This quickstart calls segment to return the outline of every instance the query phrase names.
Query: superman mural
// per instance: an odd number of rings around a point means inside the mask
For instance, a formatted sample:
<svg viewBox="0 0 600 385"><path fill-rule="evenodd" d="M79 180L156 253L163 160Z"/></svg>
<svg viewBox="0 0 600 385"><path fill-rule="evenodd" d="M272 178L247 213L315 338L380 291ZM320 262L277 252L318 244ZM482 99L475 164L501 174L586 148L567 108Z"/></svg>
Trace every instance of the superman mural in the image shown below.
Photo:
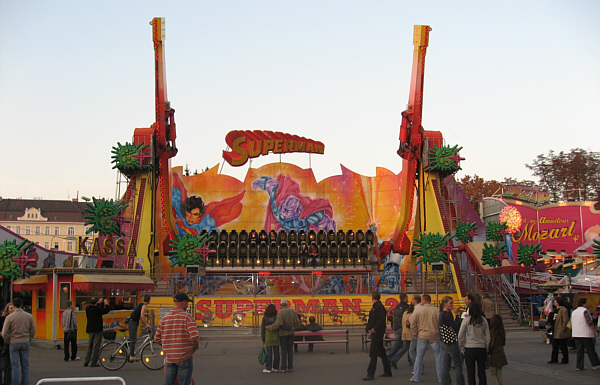
<svg viewBox="0 0 600 385"><path fill-rule="evenodd" d="M205 205L203 199L198 195L187 196L187 191L178 173L173 173L172 206L177 230L179 237L188 234L198 234L203 230L209 232L214 229L237 218L240 214L242 210L242 206L241 201L245 193L245 190L229 198L219 201L209 203Z"/></svg>
<svg viewBox="0 0 600 385"><path fill-rule="evenodd" d="M266 176L261 177L253 182L252 186L254 190L262 189L268 194L269 202L264 225L264 229L274 229L278 232L281 228L287 231L293 230L297 231L302 230L308 231L312 229L316 231L323 230L327 232L330 230L336 231L336 222L332 219L333 213L333 209L329 200L324 198L311 198L300 193L300 185L289 175L279 174L276 179Z"/></svg>

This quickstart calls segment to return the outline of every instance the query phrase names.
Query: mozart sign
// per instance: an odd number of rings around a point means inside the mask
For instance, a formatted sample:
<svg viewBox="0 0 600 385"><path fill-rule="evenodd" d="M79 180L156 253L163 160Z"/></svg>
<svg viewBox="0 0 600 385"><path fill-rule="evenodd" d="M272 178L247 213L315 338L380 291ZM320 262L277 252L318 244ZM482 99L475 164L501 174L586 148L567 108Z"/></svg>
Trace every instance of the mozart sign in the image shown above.
<svg viewBox="0 0 600 385"><path fill-rule="evenodd" d="M226 139L226 143L232 151L223 151L223 157L231 166L242 166L250 159L271 153L278 154L300 152L309 153L324 154L324 143L293 135L279 132L265 131L258 131L232 131L227 134Z"/></svg>

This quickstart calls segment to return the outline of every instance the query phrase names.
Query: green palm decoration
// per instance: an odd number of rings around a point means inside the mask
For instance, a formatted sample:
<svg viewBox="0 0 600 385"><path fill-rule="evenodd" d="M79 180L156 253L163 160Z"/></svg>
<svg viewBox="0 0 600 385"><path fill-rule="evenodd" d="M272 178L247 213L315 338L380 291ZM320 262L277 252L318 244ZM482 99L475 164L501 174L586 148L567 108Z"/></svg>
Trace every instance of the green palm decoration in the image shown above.
<svg viewBox="0 0 600 385"><path fill-rule="evenodd" d="M146 155L141 151L149 146L143 142L137 145L129 143L121 144L119 141L116 146L111 150L113 154L110 158L114 159L110 162L115 164L112 168L116 168L124 174L129 174L135 171L141 170L148 167L149 165L142 166L142 162Z"/></svg>
<svg viewBox="0 0 600 385"><path fill-rule="evenodd" d="M414 241L413 254L413 258L419 258L416 263L419 264L423 262L430 263L436 263L438 262L449 263L447 254L440 249L445 247L453 237L448 233L441 235L438 233L434 234L430 233L426 234L420 233L420 238Z"/></svg>
<svg viewBox="0 0 600 385"><path fill-rule="evenodd" d="M171 240L171 244L172 250L168 253L170 254L169 258L172 262L171 266L204 265L203 257L194 251L201 248L213 238L208 234L203 234L199 236L187 234L175 240Z"/></svg>
<svg viewBox="0 0 600 385"><path fill-rule="evenodd" d="M503 237L502 232L507 232L505 231L509 228L505 222L493 222L489 221L486 227L486 238L488 241L499 242L503 242Z"/></svg>
<svg viewBox="0 0 600 385"><path fill-rule="evenodd" d="M455 238L456 238L465 243L472 242L473 240L474 232L478 227L476 223L461 222L459 220L456 226Z"/></svg>
<svg viewBox="0 0 600 385"><path fill-rule="evenodd" d="M519 246L517 252L517 263L527 266L532 266L536 265L537 261L537 257L542 250L541 243L535 244L523 244L519 241Z"/></svg>
<svg viewBox="0 0 600 385"><path fill-rule="evenodd" d="M435 146L429 150L429 162L431 171L447 175L452 174L460 170L459 162L463 159L458 156L458 152L463 148L456 145L452 147L443 145L442 147Z"/></svg>
<svg viewBox="0 0 600 385"><path fill-rule="evenodd" d="M86 215L84 218L89 220L84 225L92 224L93 226L86 231L86 233L97 232L102 236L114 235L119 236L124 234L121 231L119 222L117 220L122 210L129 205L120 200L116 201L110 200L92 198L93 202L87 202L87 208L84 210L91 215Z"/></svg>
<svg viewBox="0 0 600 385"><path fill-rule="evenodd" d="M25 239L21 243L17 244L16 240L11 241L5 240L0 246L0 275L7 278L14 277L21 277L21 269L18 264L12 261L12 259L21 256L23 250L25 250L30 247L33 243Z"/></svg>
<svg viewBox="0 0 600 385"><path fill-rule="evenodd" d="M482 258L481 260L483 265L488 265L494 268L501 266L505 254L507 250L506 245L502 244L503 245L484 243L482 254Z"/></svg>

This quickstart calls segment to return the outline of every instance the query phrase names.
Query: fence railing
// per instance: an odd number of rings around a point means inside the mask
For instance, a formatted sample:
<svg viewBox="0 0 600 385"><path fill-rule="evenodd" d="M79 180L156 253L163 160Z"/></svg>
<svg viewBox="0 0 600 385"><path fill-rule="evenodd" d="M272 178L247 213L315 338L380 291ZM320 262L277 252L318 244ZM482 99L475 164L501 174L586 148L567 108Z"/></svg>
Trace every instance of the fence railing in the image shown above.
<svg viewBox="0 0 600 385"><path fill-rule="evenodd" d="M273 273L266 275L259 273L227 273L203 276L191 273L182 273L163 275L155 277L156 287L152 295L170 296L182 291L194 296L213 295L234 295L257 296L280 295L322 295L345 294L369 294L375 291L385 294L413 293L448 294L456 292L451 272L436 271L430 272L413 273L385 272L377 276L368 273L364 274L335 274L323 271L318 273L277 274Z"/></svg>

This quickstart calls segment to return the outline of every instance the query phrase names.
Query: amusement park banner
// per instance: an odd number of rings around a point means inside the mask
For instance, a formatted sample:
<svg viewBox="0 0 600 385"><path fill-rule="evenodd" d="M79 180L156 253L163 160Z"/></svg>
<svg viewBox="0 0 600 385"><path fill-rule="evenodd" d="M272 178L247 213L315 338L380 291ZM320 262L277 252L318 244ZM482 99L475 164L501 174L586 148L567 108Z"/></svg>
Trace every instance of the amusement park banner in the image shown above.
<svg viewBox="0 0 600 385"><path fill-rule="evenodd" d="M398 223L398 218L405 213L399 213L403 173L395 174L383 168L376 168L376 176L370 177L357 174L342 166L342 173L317 182L312 170L285 163L271 163L256 169L250 167L243 181L218 172L218 166L193 176L184 176L181 167L173 168L172 211L177 234L180 238L186 234L198 234L203 230L210 231L215 228L230 231L273 229L278 232L282 229L289 230L344 230L374 230L380 240L390 240Z"/></svg>
<svg viewBox="0 0 600 385"><path fill-rule="evenodd" d="M593 202L585 202L581 203L569 203L554 205L549 205L538 208L531 206L514 204L508 205L520 214L520 230L513 234L512 239L514 250L518 247L519 241L523 244L541 243L544 251L564 252L571 254L577 251L583 253L592 253L593 239L600 235L600 211L594 209Z"/></svg>
<svg viewBox="0 0 600 385"><path fill-rule="evenodd" d="M269 304L275 304L279 310L281 297L271 297L234 296L230 297L199 297L194 299L194 304L189 304L198 326L209 327L234 326L255 326L260 325L264 311ZM290 305L299 315L302 320L306 321L310 316L314 316L320 324L337 326L348 325L360 325L365 323L373 303L370 294L363 295L331 296L286 296ZM382 295L381 301L388 310L396 306L399 300L397 295ZM173 302L171 297L153 298L153 306L168 307ZM442 299L443 295L438 298L432 295L432 302L437 303Z"/></svg>

